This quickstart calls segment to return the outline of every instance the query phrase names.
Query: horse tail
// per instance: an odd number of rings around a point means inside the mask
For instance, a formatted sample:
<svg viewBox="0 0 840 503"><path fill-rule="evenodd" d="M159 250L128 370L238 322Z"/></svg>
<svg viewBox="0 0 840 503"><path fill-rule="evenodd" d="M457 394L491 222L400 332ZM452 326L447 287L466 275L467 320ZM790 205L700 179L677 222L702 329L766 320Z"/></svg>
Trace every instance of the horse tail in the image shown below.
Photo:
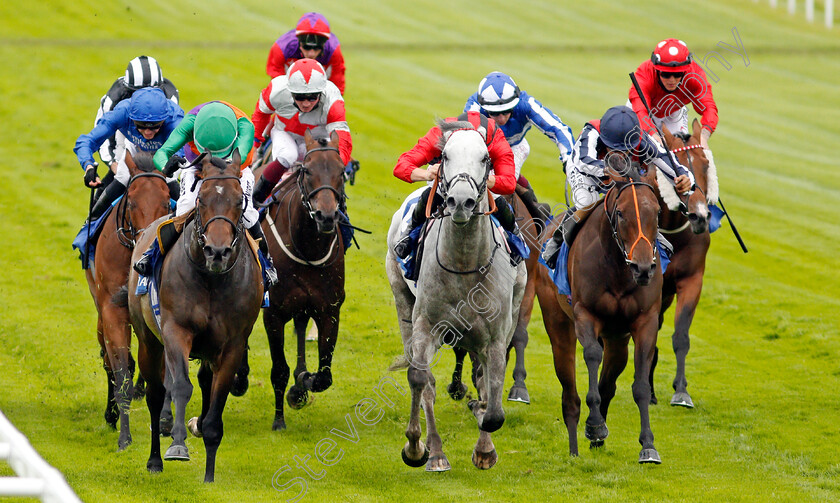
<svg viewBox="0 0 840 503"><path fill-rule="evenodd" d="M124 285L113 295L111 300L113 304L119 307L128 307L128 289L127 285Z"/></svg>
<svg viewBox="0 0 840 503"><path fill-rule="evenodd" d="M390 372L404 370L409 367L409 362L404 354L395 358L391 365L386 370Z"/></svg>

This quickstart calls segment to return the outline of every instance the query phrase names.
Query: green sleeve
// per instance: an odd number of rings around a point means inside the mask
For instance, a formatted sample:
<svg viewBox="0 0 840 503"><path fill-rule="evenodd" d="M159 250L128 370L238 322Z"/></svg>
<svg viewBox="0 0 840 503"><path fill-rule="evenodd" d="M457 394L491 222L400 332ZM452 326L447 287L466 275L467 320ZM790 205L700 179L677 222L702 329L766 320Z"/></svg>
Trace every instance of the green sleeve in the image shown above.
<svg viewBox="0 0 840 503"><path fill-rule="evenodd" d="M194 125L196 116L192 114L187 114L168 138L161 148L154 154L153 159L154 164L157 169L162 171L171 156L178 151L188 142L193 140Z"/></svg>
<svg viewBox="0 0 840 503"><path fill-rule="evenodd" d="M254 124L246 117L240 117L238 120L238 133L236 147L239 151L242 160L246 159L254 145L255 129Z"/></svg>

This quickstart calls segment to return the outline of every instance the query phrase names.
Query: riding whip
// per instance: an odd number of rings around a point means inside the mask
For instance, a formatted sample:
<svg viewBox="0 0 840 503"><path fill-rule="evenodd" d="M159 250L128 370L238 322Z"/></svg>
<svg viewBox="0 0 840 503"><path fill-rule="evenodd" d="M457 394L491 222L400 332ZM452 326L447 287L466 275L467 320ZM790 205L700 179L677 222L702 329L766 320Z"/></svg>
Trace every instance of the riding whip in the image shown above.
<svg viewBox="0 0 840 503"><path fill-rule="evenodd" d="M653 119L653 115L644 95L633 72L632 71L629 75L635 89L653 124L663 141L665 137L662 131ZM748 252L747 248L732 220L725 208L719 196L718 198L718 202L728 221L732 230L744 253ZM670 154L668 157L669 162L672 162Z"/></svg>

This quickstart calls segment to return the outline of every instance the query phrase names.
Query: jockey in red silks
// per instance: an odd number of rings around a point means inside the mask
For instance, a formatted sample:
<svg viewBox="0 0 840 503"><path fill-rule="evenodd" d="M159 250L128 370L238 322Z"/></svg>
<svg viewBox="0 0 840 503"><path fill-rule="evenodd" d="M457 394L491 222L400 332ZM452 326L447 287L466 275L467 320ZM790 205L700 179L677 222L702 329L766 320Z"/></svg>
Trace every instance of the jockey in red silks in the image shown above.
<svg viewBox="0 0 840 503"><path fill-rule="evenodd" d="M339 90L342 95L345 89L345 64L338 38L330 30L330 25L324 16L315 12L309 12L299 19L295 29L289 31L284 34L275 42L270 51L266 67L267 74L272 78L286 74L292 64L297 60L307 58L316 60L324 67L327 77Z"/></svg>
<svg viewBox="0 0 840 503"><path fill-rule="evenodd" d="M488 176L487 188L498 194L510 194L514 192L516 184L513 153L503 133L497 126L494 120L482 115L478 112L473 111L464 113L459 116L444 119L448 122L461 121L468 122L471 127L477 129L483 128L486 132L485 140L493 167L493 173ZM438 145L441 134L440 127L434 126L417 143L414 147L400 156L394 169L394 176L409 183L419 181L433 181L438 173L441 151ZM398 237L394 246L395 255L405 259L411 252L411 231L426 221L425 209L431 192L430 186L422 194L413 211L411 225ZM499 196L495 200L498 210L496 214L499 221L508 232L517 233L517 228L511 208L503 197ZM433 200L433 210L444 201L441 195L436 193ZM428 169L422 167L428 164Z"/></svg>
<svg viewBox="0 0 840 503"><path fill-rule="evenodd" d="M635 72L635 76L653 115L651 118L634 86L629 87L629 104L638 117L642 130L652 136L661 146L665 143L656 130L656 125L665 125L671 133L680 133L689 134L687 104L691 103L694 109L701 117L700 121L702 125L701 145L709 162L710 178L716 179L716 174L713 154L709 147L708 140L718 124L718 110L713 97L712 88L701 66L693 60L693 54L689 51L685 42L677 39L669 38L658 43L649 60L642 63ZM710 204L716 204L716 191L707 195Z"/></svg>
<svg viewBox="0 0 840 503"><path fill-rule="evenodd" d="M273 161L266 166L254 189L254 202L259 205L267 198L276 184L295 162L303 160L305 152L304 132L308 130L317 135L328 136L334 131L338 134L339 140L338 148L342 161L345 165L350 162L352 150L352 140L345 113L345 102L337 87L327 79L324 69L317 61L310 59L300 59L290 66L288 75L276 76L261 93L252 117L255 128L257 146L263 142L266 134L270 134Z"/></svg>

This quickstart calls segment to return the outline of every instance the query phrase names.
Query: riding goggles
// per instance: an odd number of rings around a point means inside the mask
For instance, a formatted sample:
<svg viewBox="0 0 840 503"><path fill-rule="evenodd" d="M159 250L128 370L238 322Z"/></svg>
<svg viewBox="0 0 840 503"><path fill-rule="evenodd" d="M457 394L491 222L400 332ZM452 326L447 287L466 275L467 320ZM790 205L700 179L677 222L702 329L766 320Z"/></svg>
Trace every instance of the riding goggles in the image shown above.
<svg viewBox="0 0 840 503"><path fill-rule="evenodd" d="M302 101L313 102L318 100L320 96L320 93L315 93L297 94L293 93L292 96L295 101Z"/></svg>

